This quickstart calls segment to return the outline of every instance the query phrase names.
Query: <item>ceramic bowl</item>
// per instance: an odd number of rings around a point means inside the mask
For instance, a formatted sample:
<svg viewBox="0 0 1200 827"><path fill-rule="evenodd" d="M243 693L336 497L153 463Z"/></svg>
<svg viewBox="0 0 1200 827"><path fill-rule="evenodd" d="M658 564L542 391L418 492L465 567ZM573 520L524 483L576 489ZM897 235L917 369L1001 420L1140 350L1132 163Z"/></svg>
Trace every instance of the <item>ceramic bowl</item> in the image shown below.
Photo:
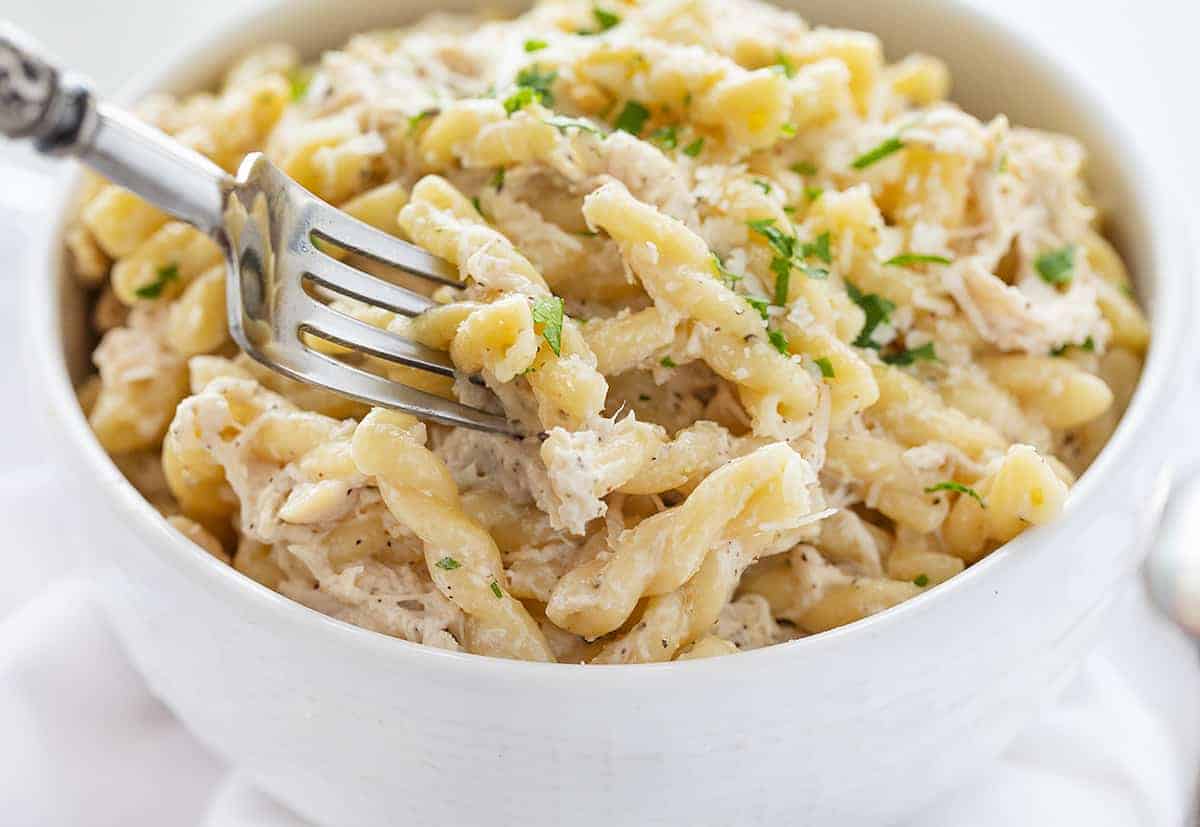
<svg viewBox="0 0 1200 827"><path fill-rule="evenodd" d="M199 738L300 814L330 825L592 825L887 824L940 794L999 752L1082 661L1115 590L1135 575L1180 445L1183 378L1196 363L1191 245L1170 192L1120 124L1057 60L977 11L947 0L890 0L795 0L789 3L812 22L878 32L892 58L916 49L938 55L952 66L956 100L981 118L1005 111L1014 122L1076 134L1092 151L1091 178L1153 320L1154 341L1138 393L1110 444L1074 490L1065 515L1053 525L1028 532L963 574L892 610L825 634L730 657L662 665L595 667L517 663L425 648L347 625L300 606L222 565L172 530L121 476L90 431L71 391L89 356L80 295L64 269L62 235L77 200L78 176L63 184L41 246L29 293L30 359L47 415L59 424L65 469L89 481L90 501L78 505L95 540L96 576L126 648L155 691ZM185 91L205 87L235 56L264 41L287 40L313 55L357 31L409 22L430 9L473 5L429 0L293 0L264 4L140 76L125 99L154 90Z"/></svg>

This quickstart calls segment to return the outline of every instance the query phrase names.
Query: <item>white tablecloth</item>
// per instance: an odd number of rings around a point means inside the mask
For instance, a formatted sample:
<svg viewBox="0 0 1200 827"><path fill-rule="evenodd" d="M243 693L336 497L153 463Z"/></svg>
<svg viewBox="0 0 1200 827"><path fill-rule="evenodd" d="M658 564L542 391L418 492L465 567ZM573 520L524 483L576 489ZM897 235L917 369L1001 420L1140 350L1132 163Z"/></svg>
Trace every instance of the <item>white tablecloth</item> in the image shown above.
<svg viewBox="0 0 1200 827"><path fill-rule="evenodd" d="M0 523L4 528L4 577L0 578L0 823L42 827L176 825L292 827L305 823L256 791L253 784L201 747L148 692L103 621L82 571L91 554L86 516L75 509L73 492L88 481L70 479L46 460L49 435L22 418L25 378L14 363L0 373L0 454L7 459L0 477ZM1191 822L1193 787L1200 765L1200 672L1194 647L1150 612L1136 582L1113 612L1103 642L1067 691L978 779L909 823L914 826L1085 825L1089 827L1173 827ZM1031 34L1086 65L1107 98L1125 108L1149 151L1174 153L1200 137L1200 106L1174 106L1171 101L1194 100L1190 86L1199 69L1192 39L1200 9L1168 0L1106 0L1102 2L1014 0L1005 6ZM173 45L162 33L167 22L183 28L210 19L210 6L127 0L98 4L69 0L0 0L0 16L14 14L83 68L98 73L109 88L146 55ZM0 255L8 296L18 295L22 251L46 193L40 179L4 163L14 155L0 150ZM0 339L7 353L18 352L19 303L0 303ZM1179 152L1181 173L1200 179L1200 155ZM116 37L124 44L116 60L109 46ZM247 0L225 3L224 15Z"/></svg>

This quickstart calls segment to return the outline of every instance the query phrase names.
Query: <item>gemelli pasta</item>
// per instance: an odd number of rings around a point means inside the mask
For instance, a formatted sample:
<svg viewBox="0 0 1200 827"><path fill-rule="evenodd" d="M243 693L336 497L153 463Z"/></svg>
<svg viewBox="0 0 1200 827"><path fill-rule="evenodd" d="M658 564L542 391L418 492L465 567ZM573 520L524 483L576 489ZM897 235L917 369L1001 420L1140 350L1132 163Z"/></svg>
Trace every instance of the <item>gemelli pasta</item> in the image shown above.
<svg viewBox="0 0 1200 827"><path fill-rule="evenodd" d="M309 345L422 389L504 414L527 435L521 439L423 423L282 378L238 353L226 329L223 255L214 241L105 181L93 179L67 241L81 285L95 293L96 371L79 393L97 437L127 475L184 536L240 573L331 617L425 645L520 660L634 664L725 655L821 632L884 610L937 585L1064 508L1070 486L1107 441L1134 389L1150 334L1120 256L1104 237L1083 176L1085 150L1072 138L973 117L947 102L951 78L939 59L915 54L890 64L872 34L811 27L797 16L756 0L545 0L512 21L436 14L407 29L363 34L308 65L283 44L246 56L214 91L144 101L141 116L232 172L247 152L261 150L303 186L362 221L426 248L458 268L459 286L418 285L438 306L412 319L340 297L332 308L451 354L456 379L384 363L313 338ZM342 249L326 250L354 266L403 280Z"/></svg>

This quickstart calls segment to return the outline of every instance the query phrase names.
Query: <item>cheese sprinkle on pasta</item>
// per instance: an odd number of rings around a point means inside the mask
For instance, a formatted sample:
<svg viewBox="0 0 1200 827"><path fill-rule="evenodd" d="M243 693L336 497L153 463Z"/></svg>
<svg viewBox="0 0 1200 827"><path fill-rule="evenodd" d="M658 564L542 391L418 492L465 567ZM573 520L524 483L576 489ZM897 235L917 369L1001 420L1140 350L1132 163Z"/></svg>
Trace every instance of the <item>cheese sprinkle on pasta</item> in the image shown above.
<svg viewBox="0 0 1200 827"><path fill-rule="evenodd" d="M95 292L96 370L79 392L97 436L126 474L182 533L247 576L336 619L423 644L508 658L625 664L722 655L820 632L888 608L941 582L1062 509L1070 486L1107 441L1137 382L1150 330L1082 179L1086 152L1072 138L975 118L948 103L949 71L937 58L915 54L889 64L873 34L820 28L757 0L546 0L513 21L436 14L407 29L363 34L307 65L286 44L264 47L232 67L216 91L145 100L141 116L232 172L247 152L262 150L308 190L377 228L420 245L458 267L464 287L437 291L438 308L412 320L344 298L335 309L449 353L461 373L457 382L358 356L358 365L431 392L502 412L533 435L521 441L423 423L278 377L236 352L225 325L224 263L213 242L115 186L93 179L68 242L81 285ZM310 346L351 359L339 345L311 339ZM372 263L328 249L367 270Z"/></svg>

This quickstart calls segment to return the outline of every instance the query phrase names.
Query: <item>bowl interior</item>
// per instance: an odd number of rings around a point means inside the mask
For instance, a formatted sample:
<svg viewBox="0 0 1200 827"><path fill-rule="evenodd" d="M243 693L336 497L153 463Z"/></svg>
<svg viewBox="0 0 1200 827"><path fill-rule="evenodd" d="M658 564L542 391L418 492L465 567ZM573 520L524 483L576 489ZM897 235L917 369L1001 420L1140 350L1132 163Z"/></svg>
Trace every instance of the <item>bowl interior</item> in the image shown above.
<svg viewBox="0 0 1200 827"><path fill-rule="evenodd" d="M953 100L983 119L1004 112L1016 124L1064 132L1080 139L1090 151L1089 176L1098 202L1106 209L1108 233L1126 258L1153 323L1155 339L1139 390L1125 420L1100 458L1072 493L1076 508L1088 498L1092 480L1103 478L1109 465L1131 460L1136 447L1128 433L1172 386L1170 372L1184 337L1178 335L1191 306L1177 213L1119 124L1073 75L982 14L950 0L909 0L901 15L892 0L780 0L814 24L868 30L880 35L890 60L918 50L947 60L954 80ZM209 34L127 86L124 99L130 102L151 91L183 92L212 86L230 62L263 42L288 41L310 56L345 42L355 32L407 23L431 11L468 10L481 4L467 0L411 0L382 4L375 0L269 0L232 27ZM57 281L33 283L35 369L45 374L69 428L108 476L116 473L101 452L72 400L67 377L79 380L88 370L91 346L82 294L64 268L61 239L75 200L77 186L64 188L56 231L50 232L42 272L59 272ZM914 603L938 599L944 587L856 625L861 630L898 616ZM116 494L125 506L152 519L156 514L129 485ZM946 586L979 576L1008 555L1007 546ZM487 3L502 11L516 11L528 4L515 0ZM1021 536L1010 548L1032 541Z"/></svg>
<svg viewBox="0 0 1200 827"><path fill-rule="evenodd" d="M879 34L890 60L915 51L937 55L949 64L953 81L952 99L972 114L985 119L1003 113L1015 124L1062 132L1079 138L1089 150L1088 176L1098 203L1106 213L1106 232L1124 255L1152 319L1157 309L1161 268L1145 217L1148 213L1144 180L1131 160L1131 141L1081 88L1081 82L980 13L948 0L922 0L905 4L903 15L889 2L846 3L842 0L778 0L779 4L797 10L810 24L858 29ZM342 0L334 7L320 0L269 0L238 25L208 36L200 49L191 44L126 86L122 99L132 101L151 91L184 92L213 86L230 62L262 42L288 41L310 57L341 44L358 31L408 23L428 12L468 11L481 5L473 0L411 0L383 5L373 0ZM77 291L66 278L59 293L64 352L72 377L78 381L89 369L91 339L85 334L84 314ZM486 5L502 13L516 13L528 4L519 0L501 0Z"/></svg>

